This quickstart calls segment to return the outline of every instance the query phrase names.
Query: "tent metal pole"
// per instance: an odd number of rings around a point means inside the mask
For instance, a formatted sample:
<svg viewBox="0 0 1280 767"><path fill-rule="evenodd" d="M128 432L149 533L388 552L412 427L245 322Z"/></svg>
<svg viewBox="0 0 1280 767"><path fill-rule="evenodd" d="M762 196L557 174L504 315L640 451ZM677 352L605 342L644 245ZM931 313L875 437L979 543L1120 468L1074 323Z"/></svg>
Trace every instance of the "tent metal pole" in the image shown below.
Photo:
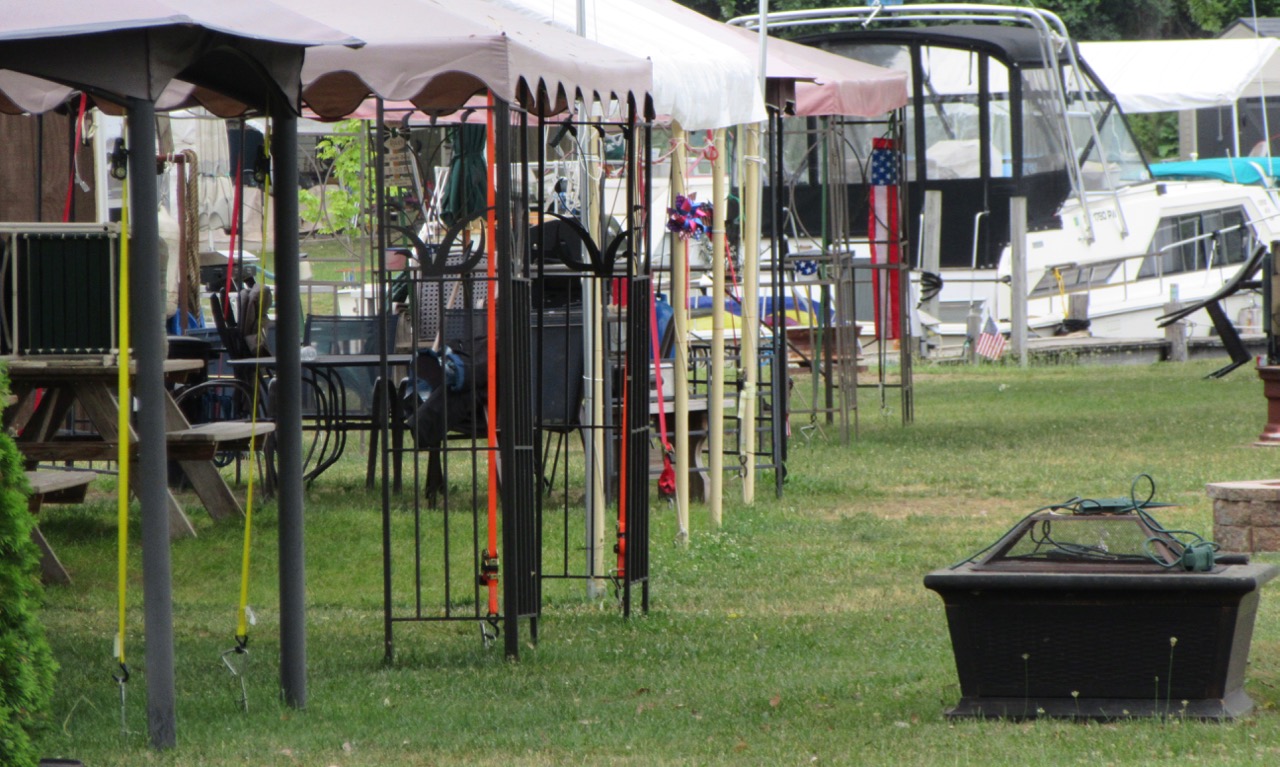
<svg viewBox="0 0 1280 767"><path fill-rule="evenodd" d="M740 237L743 278L742 331L740 346L740 374L744 381L740 405L740 441L743 466L743 502L749 505L754 503L757 441L756 420L759 370L758 351L760 333L759 314L759 270L758 266L761 210L760 168L763 159L760 155L760 124L748 124L741 129L745 136L743 155L745 164L744 173L742 219L745 223Z"/></svg>
<svg viewBox="0 0 1280 767"><path fill-rule="evenodd" d="M129 181L133 210L130 285L133 342L136 361L135 394L138 401L137 428L139 465L147 468L167 466L164 375L164 307L161 292L164 282L159 253L155 159L156 136L154 103L133 97L128 101ZM168 496L165 471L138 472L135 491L141 506L148 734L151 747L164 750L176 746L175 673ZM133 403L123 402L119 407L131 407Z"/></svg>
<svg viewBox="0 0 1280 767"><path fill-rule="evenodd" d="M274 264L276 273L278 409L276 419L279 461L278 479L280 623L281 688L286 705L296 708L305 707L307 698L304 541L304 507L301 393L301 327L300 312L297 171L297 117L286 107L275 110L271 146L276 186L274 230Z"/></svg>

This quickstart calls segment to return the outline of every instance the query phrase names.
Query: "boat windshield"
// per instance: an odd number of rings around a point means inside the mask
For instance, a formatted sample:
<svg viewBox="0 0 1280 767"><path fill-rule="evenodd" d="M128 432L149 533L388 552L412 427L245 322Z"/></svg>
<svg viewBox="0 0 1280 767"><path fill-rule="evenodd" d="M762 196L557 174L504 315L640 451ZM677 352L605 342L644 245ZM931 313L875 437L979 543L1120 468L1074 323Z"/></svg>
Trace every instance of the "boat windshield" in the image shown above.
<svg viewBox="0 0 1280 767"><path fill-rule="evenodd" d="M919 44L921 83L916 87L910 44L835 40L823 42L823 47L837 54L908 73L910 90L923 101L924 175L932 180L981 178L984 160L992 179L1064 172L1069 155L1068 130L1086 191L1102 191L1150 180L1150 172L1116 105L1086 72L1081 79L1086 95L1069 86L1077 81L1070 66L1065 68L1068 95L1064 106L1050 69L1026 68L1017 69L1022 101L1022 145L1019 159L1013 128L1016 110L1011 101L1011 69L997 57L944 45ZM915 141L908 141L905 167L908 180L918 180L920 166ZM916 136L917 109L907 109L906 136ZM986 92L986 147L983 148L982 99ZM866 146L867 136L849 136L853 146ZM1097 141L1090 123L1097 126Z"/></svg>
<svg viewBox="0 0 1280 767"><path fill-rule="evenodd" d="M1086 191L1108 191L1107 174L1111 183L1118 187L1149 181L1151 174L1133 136L1113 100L1085 73L1084 78L1086 91L1083 96L1078 90L1069 92L1068 105L1068 120L1076 149L1079 153ZM1094 141L1089 122L1096 124L1100 144ZM1066 71L1067 82L1075 82L1069 66Z"/></svg>

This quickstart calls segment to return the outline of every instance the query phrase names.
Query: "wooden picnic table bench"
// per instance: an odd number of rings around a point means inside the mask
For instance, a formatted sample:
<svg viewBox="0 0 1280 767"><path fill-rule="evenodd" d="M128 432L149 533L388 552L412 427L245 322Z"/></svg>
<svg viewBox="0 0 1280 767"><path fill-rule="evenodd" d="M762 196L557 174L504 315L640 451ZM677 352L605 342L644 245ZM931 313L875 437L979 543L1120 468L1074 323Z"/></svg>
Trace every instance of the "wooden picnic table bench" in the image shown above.
<svg viewBox="0 0 1280 767"><path fill-rule="evenodd" d="M83 502L88 488L96 476L92 472L48 469L26 470L25 475L31 490L28 500L28 509L37 517L44 503L64 503L73 504ZM41 531L38 523L32 527L31 536L41 551L41 561L42 577L45 583L70 584L70 576Z"/></svg>

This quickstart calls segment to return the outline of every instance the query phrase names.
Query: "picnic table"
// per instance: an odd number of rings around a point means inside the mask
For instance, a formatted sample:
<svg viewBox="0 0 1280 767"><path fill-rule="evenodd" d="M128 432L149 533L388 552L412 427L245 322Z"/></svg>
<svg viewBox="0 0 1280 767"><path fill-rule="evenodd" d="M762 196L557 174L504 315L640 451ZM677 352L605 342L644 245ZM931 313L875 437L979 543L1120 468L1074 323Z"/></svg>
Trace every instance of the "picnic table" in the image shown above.
<svg viewBox="0 0 1280 767"><path fill-rule="evenodd" d="M30 469L40 462L117 461L120 439L118 424L118 362L113 356L87 355L72 357L30 357L10 359L6 366L15 403L4 411L3 426L11 432ZM170 393L166 392L164 400L168 456L178 463L206 510L216 520L242 515L244 511L213 460L222 443L234 442L254 445L275 429L273 423L223 422L191 426ZM195 531L172 492L168 493L172 536L195 536ZM172 359L164 361L165 378L176 382L205 366L202 360ZM92 426L92 431L69 435L60 431L72 407L76 405ZM131 427L127 436L136 456L137 435ZM141 467L152 471L160 467Z"/></svg>

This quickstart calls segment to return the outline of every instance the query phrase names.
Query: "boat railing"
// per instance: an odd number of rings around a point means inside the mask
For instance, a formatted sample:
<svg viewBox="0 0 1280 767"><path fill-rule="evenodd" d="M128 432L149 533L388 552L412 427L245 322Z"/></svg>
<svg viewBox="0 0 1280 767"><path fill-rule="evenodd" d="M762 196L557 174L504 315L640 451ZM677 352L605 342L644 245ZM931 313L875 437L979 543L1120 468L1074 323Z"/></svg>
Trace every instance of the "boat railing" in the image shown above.
<svg viewBox="0 0 1280 767"><path fill-rule="evenodd" d="M1052 298L1095 291L1104 288L1121 290L1121 300L1131 299L1131 288L1138 285L1148 286L1155 285L1155 292L1163 294L1168 293L1176 278L1180 284L1187 285L1186 279L1217 272L1216 281L1225 280L1227 270L1239 267L1244 261L1229 261L1227 255L1219 247L1219 235L1238 227L1225 229L1171 243L1151 252L1084 263L1066 263L1047 266L1030 291L1030 299ZM1166 271L1164 255L1176 247L1207 239L1211 241L1202 261L1198 260L1196 268ZM1142 292L1148 295L1153 291L1148 287ZM1068 285L1067 276L1075 275Z"/></svg>
<svg viewBox="0 0 1280 767"><path fill-rule="evenodd" d="M986 209L976 213L974 217L973 236L971 259L971 269L977 269L980 249L980 227L983 220L989 213Z"/></svg>

